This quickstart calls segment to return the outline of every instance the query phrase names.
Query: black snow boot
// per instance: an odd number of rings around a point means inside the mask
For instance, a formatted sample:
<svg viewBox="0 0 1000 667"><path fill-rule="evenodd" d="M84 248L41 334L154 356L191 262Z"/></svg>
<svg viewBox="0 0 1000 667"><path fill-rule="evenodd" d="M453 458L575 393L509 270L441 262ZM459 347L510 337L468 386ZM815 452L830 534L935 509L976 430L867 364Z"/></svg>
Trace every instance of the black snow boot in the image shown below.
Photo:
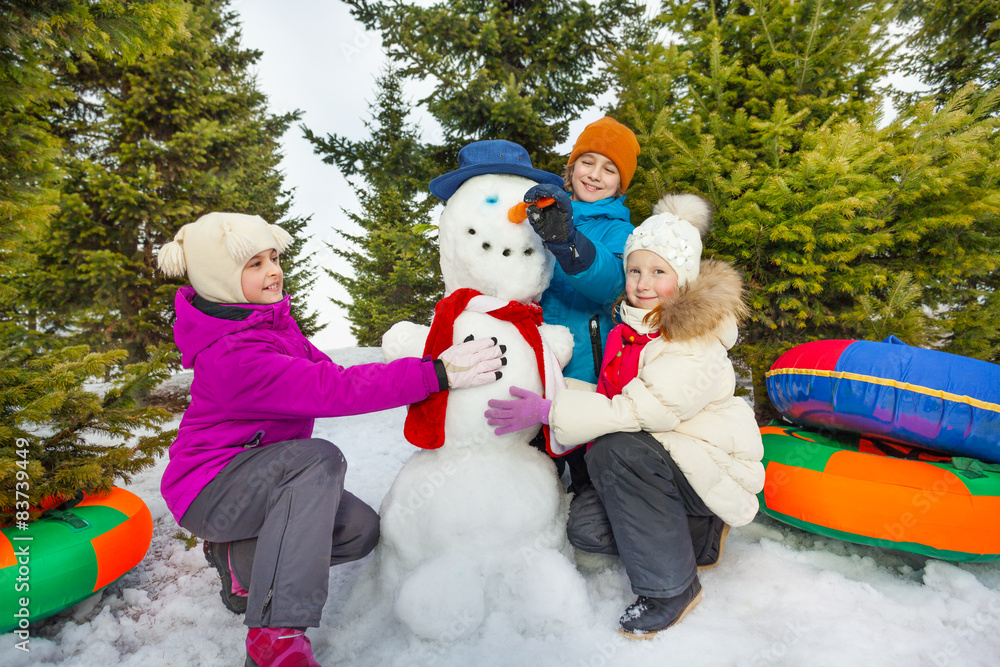
<svg viewBox="0 0 1000 667"><path fill-rule="evenodd" d="M723 553L724 547L730 528L729 524L722 523L722 521L716 517L717 524L722 527L716 531L710 544L706 545L705 552L697 560L697 569L700 571L714 568L720 561Z"/></svg>
<svg viewBox="0 0 1000 667"><path fill-rule="evenodd" d="M635 602L626 609L620 620L620 632L627 637L649 639L659 632L681 621L702 599L702 586L696 576L692 583L679 595L668 598L653 598L640 595Z"/></svg>
<svg viewBox="0 0 1000 667"><path fill-rule="evenodd" d="M229 543L217 543L204 541L203 548L206 559L217 571L221 582L221 598L225 606L235 614L245 614L247 607L247 596L239 594L233 591L233 575L229 563Z"/></svg>

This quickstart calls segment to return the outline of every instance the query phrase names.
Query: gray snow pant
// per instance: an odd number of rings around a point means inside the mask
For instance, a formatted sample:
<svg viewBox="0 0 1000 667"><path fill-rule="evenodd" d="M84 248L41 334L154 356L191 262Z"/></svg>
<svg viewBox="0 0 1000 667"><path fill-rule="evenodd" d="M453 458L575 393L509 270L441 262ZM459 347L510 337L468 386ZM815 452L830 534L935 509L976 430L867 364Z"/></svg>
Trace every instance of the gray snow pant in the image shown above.
<svg viewBox="0 0 1000 667"><path fill-rule="evenodd" d="M570 543L583 551L620 555L635 594L665 599L679 594L691 584L696 575L698 560L709 559L725 523L709 510L660 443L647 432L608 434L597 438L586 455L586 463L594 485L579 493L571 503L567 530Z"/></svg>
<svg viewBox="0 0 1000 667"><path fill-rule="evenodd" d="M363 558L374 548L379 538L378 513L343 488L347 464L339 448L321 438L281 442L240 452L199 494L179 522L182 527L210 542L233 542L231 558L237 578L249 592L245 623L248 627L317 627L327 598L330 566Z"/></svg>

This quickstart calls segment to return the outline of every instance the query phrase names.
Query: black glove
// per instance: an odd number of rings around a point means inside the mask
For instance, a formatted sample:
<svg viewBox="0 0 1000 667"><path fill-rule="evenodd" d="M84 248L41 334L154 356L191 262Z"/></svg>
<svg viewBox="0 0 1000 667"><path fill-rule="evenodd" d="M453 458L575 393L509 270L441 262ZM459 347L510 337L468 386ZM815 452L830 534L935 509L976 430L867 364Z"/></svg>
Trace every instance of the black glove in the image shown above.
<svg viewBox="0 0 1000 667"><path fill-rule="evenodd" d="M573 219L572 203L565 191L555 185L543 184L532 187L525 193L524 202L528 203L527 212L528 220L537 234L547 243L566 243L571 241L576 235ZM543 208L532 204L543 198L553 198L555 202Z"/></svg>

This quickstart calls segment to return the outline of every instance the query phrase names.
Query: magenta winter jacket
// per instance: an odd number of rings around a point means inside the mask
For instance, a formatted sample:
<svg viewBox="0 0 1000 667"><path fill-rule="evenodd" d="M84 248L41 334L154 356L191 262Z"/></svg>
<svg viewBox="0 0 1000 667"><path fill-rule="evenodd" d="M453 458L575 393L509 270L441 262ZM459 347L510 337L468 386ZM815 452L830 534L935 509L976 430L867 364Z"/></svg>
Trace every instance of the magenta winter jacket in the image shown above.
<svg viewBox="0 0 1000 667"><path fill-rule="evenodd" d="M303 336L290 313L290 298L273 305L231 305L224 308L246 308L254 311L248 318L238 321L208 316L192 304L196 292L190 286L181 288L174 299L177 318L173 333L185 368L194 368L190 407L184 413L177 438L168 451L170 459L161 482L161 492L171 513L179 521L201 489L246 446L262 446L281 441L311 437L315 418L361 414L405 405L422 400L440 387L432 362L409 357L386 364L369 364L344 368L334 363Z"/></svg>

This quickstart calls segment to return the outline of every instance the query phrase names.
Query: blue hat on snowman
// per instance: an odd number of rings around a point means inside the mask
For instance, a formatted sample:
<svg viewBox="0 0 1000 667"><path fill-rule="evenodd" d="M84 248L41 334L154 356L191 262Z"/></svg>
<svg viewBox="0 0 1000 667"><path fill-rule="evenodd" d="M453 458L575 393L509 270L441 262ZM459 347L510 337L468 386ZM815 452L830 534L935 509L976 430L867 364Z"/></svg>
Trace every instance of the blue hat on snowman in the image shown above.
<svg viewBox="0 0 1000 667"><path fill-rule="evenodd" d="M459 168L433 179L429 185L430 193L442 200L448 200L465 181L475 176L486 174L511 174L525 177L537 182L551 184L561 187L565 184L562 177L533 167L527 151L521 145L505 140L484 140L468 144L458 152Z"/></svg>

